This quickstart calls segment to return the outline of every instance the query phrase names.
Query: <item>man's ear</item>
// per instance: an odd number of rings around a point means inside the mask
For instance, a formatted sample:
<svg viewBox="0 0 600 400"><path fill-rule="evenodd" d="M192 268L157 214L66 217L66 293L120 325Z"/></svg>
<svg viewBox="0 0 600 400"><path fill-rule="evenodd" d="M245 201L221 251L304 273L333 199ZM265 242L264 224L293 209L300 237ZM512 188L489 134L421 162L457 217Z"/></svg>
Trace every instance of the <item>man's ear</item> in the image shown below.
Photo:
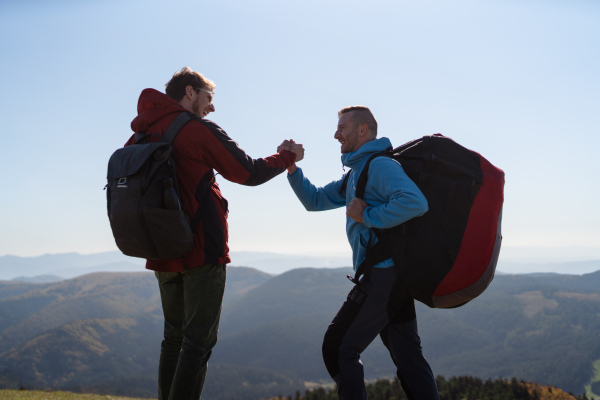
<svg viewBox="0 0 600 400"><path fill-rule="evenodd" d="M191 99L193 97L194 89L191 85L187 85L185 91L185 95Z"/></svg>
<svg viewBox="0 0 600 400"><path fill-rule="evenodd" d="M370 134L369 129L367 124L362 124L358 126L359 130L359 136L362 137L370 137Z"/></svg>

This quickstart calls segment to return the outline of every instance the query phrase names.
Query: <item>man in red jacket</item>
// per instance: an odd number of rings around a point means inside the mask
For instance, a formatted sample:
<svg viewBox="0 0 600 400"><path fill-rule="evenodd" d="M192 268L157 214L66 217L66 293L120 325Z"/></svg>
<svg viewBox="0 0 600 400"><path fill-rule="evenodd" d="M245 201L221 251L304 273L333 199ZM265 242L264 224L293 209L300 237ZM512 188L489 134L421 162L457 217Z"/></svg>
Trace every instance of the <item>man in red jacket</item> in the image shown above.
<svg viewBox="0 0 600 400"><path fill-rule="evenodd" d="M185 67L166 84L166 95L153 89L146 89L141 93L138 104L138 116L130 123L134 132L164 134L172 121L182 112L188 111L198 116L183 127L173 142L178 184L183 209L190 218L195 229L193 250L183 258L172 260L147 260L146 268L154 271L159 284L164 317L164 339L161 345L158 382L159 400L183 400L200 398L207 370L207 362L216 343L226 275L226 264L231 261L228 253L227 204L215 180L215 170L228 181L253 186L262 184L284 171L295 162L303 158L304 150L302 146L286 140L278 148L278 153L265 158L252 159L216 124L203 118L215 110L213 102L215 84L199 73ZM126 145L136 143L133 135Z"/></svg>

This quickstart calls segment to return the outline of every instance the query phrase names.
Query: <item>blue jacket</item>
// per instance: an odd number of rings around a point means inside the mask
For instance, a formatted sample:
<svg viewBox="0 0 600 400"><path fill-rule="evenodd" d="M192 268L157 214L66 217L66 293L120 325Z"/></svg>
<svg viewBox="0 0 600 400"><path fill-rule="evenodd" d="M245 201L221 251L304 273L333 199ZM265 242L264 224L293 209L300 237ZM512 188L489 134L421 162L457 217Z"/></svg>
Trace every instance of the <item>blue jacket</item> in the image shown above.
<svg viewBox="0 0 600 400"><path fill-rule="evenodd" d="M353 252L353 266L355 271L365 258L365 250L370 238L373 245L377 238L371 233L370 228L391 228L423 214L428 210L427 200L416 185L405 173L401 165L396 161L387 157L377 157L370 164L364 199L368 205L363 214L363 223L359 223L346 216L346 228L347 236ZM356 151L342 154L342 161L343 165L352 169L345 192L340 194L343 177L320 188L315 187L303 174L299 167L292 175L288 175L288 181L301 202L308 211L322 211L346 206L355 196L356 185L360 174L366 162L371 155L385 150L392 145L388 138L383 137L366 143ZM393 262L390 258L375 267L388 267L393 266Z"/></svg>

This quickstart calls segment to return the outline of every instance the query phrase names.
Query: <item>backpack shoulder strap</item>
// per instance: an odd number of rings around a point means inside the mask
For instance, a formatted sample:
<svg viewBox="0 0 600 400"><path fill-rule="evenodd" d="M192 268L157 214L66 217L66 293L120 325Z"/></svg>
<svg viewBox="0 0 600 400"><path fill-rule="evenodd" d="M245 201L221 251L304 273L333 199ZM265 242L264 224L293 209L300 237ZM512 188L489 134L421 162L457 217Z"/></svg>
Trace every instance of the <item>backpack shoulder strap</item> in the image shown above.
<svg viewBox="0 0 600 400"><path fill-rule="evenodd" d="M183 126L193 118L188 111L186 111L179 114L173 121L168 128L166 132L163 136L163 141L171 144Z"/></svg>
<svg viewBox="0 0 600 400"><path fill-rule="evenodd" d="M146 140L149 136L153 135L162 137L162 141L169 143L172 143L175 138L181 129L184 125L195 117L190 112L184 111L177 116L170 125L164 135L153 134L153 133L136 132L134 137L136 143L141 143Z"/></svg>
<svg viewBox="0 0 600 400"><path fill-rule="evenodd" d="M146 135L143 133L136 132L135 135L135 141L136 143L140 142L143 138L145 138Z"/></svg>
<svg viewBox="0 0 600 400"><path fill-rule="evenodd" d="M376 230L375 233L378 238L377 244L372 245L370 235L369 242L366 248L366 256L364 261L358 266L354 277L348 275L348 277L353 283L358 284L361 276L369 272L371 267L391 257L391 253L384 246L384 241L380 236L384 234L385 230ZM391 157L393 152L391 147L384 151L371 155L367 161L360 174L358 180L355 194L357 198L363 199L364 197L370 164L374 158L381 156L386 156Z"/></svg>
<svg viewBox="0 0 600 400"><path fill-rule="evenodd" d="M349 177L352 171L351 169L349 172L344 175L344 178L340 187L339 191L338 191L340 195L344 195L346 190Z"/></svg>
<svg viewBox="0 0 600 400"><path fill-rule="evenodd" d="M365 191L368 178L368 173L371 161L375 158L381 156L390 156L392 148L389 148L382 152L374 154L368 159L358 178L356 190L356 197L362 199L364 198Z"/></svg>

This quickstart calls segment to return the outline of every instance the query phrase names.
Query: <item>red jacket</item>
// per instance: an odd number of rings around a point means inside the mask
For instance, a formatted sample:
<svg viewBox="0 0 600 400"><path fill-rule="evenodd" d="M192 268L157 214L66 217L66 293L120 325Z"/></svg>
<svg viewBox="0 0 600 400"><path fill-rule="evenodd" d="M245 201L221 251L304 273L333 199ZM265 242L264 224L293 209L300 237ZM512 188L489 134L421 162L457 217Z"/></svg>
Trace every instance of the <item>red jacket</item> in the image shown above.
<svg viewBox="0 0 600 400"><path fill-rule="evenodd" d="M263 159L252 159L218 126L209 120L196 118L183 127L173 142L175 163L178 184L183 210L188 214L193 226L197 225L194 236L194 248L185 258L165 261L157 260L147 260L146 268L156 271L174 272L205 264L225 264L231 262L228 252L227 201L222 195L214 177L213 169L230 181L244 185L255 186L266 182L282 172L294 162L296 157L293 152L283 151ZM166 95L153 89L145 89L140 96L138 104L138 116L131 122L131 127L134 132L164 134L175 117L185 110L175 101ZM125 146L135 143L133 135Z"/></svg>

